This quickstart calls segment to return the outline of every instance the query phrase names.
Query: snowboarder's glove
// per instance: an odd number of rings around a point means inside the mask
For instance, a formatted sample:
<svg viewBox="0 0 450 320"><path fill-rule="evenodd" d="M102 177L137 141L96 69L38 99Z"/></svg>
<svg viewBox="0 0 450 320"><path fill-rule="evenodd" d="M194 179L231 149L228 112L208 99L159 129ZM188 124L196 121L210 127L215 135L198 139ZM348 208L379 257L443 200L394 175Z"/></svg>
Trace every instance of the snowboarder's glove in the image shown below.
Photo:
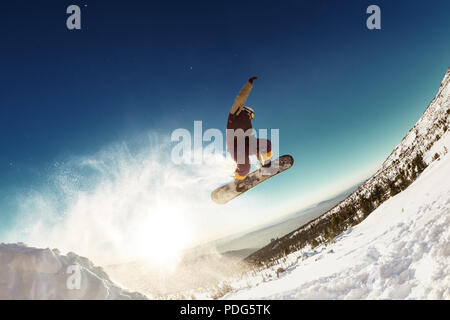
<svg viewBox="0 0 450 320"><path fill-rule="evenodd" d="M252 82L258 78L255 76L253 77L252 77L247 81L252 84L254 83Z"/></svg>

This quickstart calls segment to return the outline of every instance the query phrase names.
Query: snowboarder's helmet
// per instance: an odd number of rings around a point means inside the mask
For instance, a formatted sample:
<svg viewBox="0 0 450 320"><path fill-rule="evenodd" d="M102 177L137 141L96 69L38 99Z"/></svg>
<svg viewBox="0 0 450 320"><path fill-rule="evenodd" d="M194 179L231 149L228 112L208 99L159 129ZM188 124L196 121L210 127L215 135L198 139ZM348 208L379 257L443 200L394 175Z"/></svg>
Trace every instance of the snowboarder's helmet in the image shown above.
<svg viewBox="0 0 450 320"><path fill-rule="evenodd" d="M254 117L254 110L251 108L247 106L244 106L243 110L247 112L249 115L252 120Z"/></svg>

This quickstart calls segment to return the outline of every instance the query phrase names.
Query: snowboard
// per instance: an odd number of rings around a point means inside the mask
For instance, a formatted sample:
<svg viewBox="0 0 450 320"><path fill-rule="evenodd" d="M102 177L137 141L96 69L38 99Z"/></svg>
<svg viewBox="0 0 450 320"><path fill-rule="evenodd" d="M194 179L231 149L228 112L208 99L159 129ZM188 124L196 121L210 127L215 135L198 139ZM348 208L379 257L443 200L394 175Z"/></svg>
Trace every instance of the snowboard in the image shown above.
<svg viewBox="0 0 450 320"><path fill-rule="evenodd" d="M235 180L214 190L211 194L211 199L218 204L225 204L231 200L239 196L264 181L292 167L294 160L292 156L288 155L284 155L272 161L270 167L262 167L250 173L244 180L240 181Z"/></svg>

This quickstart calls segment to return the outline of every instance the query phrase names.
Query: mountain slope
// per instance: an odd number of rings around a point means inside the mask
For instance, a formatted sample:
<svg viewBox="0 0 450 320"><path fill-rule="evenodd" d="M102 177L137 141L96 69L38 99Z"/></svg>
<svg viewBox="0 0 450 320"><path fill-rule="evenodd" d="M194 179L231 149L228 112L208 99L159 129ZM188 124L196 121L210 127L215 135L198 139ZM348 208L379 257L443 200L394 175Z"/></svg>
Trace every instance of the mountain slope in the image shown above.
<svg viewBox="0 0 450 320"><path fill-rule="evenodd" d="M430 152L437 141L447 132L450 122L450 67L446 73L436 96L431 102L420 119L388 157L377 172L346 199L320 217L249 256L246 260L258 264L271 263L289 253L300 249L308 244L320 243L328 240L344 230L361 222L377 207L391 196L405 189L421 173L428 163L432 162L435 154Z"/></svg>
<svg viewBox="0 0 450 320"><path fill-rule="evenodd" d="M313 249L309 248L288 255L285 261L248 279L233 283L234 292L225 297L229 299L258 299L262 298L277 299L450 299L450 180L450 156L447 151L450 147L450 134L446 133L427 153L440 155L439 159L435 161L404 191L384 202L361 223L338 236L333 244L323 244ZM265 281L257 286L248 288L249 283L257 284L264 277L275 278L278 272L279 280Z"/></svg>
<svg viewBox="0 0 450 320"><path fill-rule="evenodd" d="M2 244L0 246L0 299L35 299L39 300L56 299L145 299L145 296L134 292L129 292L120 288L112 282L102 268L94 266L87 258L81 257L73 253L62 255L56 250L32 248L21 244Z"/></svg>

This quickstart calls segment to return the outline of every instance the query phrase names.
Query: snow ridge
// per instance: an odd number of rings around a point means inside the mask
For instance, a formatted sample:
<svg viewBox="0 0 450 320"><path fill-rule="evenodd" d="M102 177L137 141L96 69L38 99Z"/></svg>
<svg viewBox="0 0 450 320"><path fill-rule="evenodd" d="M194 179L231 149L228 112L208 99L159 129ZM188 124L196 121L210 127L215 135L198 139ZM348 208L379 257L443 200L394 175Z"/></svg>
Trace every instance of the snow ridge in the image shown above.
<svg viewBox="0 0 450 320"><path fill-rule="evenodd" d="M21 243L13 244L0 243L0 300L7 299L36 299L40 300L55 299L97 299L101 300L110 299L146 299L144 295L122 289L113 283L101 267L97 267L88 259L71 252L66 255L61 255L57 249L40 249L27 246Z"/></svg>
<svg viewBox="0 0 450 320"><path fill-rule="evenodd" d="M450 228L450 183L448 179L450 175L450 134L448 130L450 123L450 72L449 68L435 97L419 120L389 156L378 171L352 194L338 205L317 219L280 239L287 241L299 233L314 227L318 222L338 212L345 206L355 204L358 200L371 194L377 185L386 186L386 182L412 169L411 164L417 155L421 155L428 167L412 183L408 188L383 202L360 223L341 233L330 242L324 242L313 248L309 245L290 253L265 269L250 273L246 278L231 283L233 292L224 297L232 299L316 299L450 299ZM261 250L276 250L272 244L260 250L262 256L266 253Z"/></svg>
<svg viewBox="0 0 450 320"><path fill-rule="evenodd" d="M234 290L224 298L229 299L450 299L450 195L450 184L447 179L450 175L450 155L446 154L435 161L404 191L384 202L362 222L338 236L334 243L321 245L315 248L306 248L288 255L284 261L256 275L231 284ZM450 135L448 132L442 139L443 144L450 148Z"/></svg>

